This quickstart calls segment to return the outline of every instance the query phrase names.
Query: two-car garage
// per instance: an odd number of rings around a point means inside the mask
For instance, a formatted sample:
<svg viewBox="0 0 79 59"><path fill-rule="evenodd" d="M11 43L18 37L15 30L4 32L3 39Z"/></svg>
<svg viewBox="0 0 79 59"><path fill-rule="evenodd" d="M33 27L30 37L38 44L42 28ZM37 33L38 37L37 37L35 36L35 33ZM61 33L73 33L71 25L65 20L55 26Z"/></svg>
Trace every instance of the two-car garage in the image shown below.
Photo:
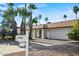
<svg viewBox="0 0 79 59"><path fill-rule="evenodd" d="M67 27L69 28L59 28L51 29L47 29L47 30L46 33L47 31L46 37L47 35L47 38L55 39L59 39L68 40L68 34L71 30L71 27Z"/></svg>

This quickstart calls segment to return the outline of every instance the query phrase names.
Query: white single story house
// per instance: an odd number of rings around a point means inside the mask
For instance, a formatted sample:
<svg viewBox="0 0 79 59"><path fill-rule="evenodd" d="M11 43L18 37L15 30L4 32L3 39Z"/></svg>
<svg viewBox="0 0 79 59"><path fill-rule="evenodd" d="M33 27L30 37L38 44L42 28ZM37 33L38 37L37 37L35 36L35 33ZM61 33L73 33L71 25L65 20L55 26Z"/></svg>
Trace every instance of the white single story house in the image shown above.
<svg viewBox="0 0 79 59"><path fill-rule="evenodd" d="M52 39L57 39L68 40L69 38L68 39L68 34L71 30L74 24L75 20L70 20L68 21L64 21L53 23L46 24L36 25L33 26L33 31L32 32L33 38L46 38L49 39L47 38ZM27 27L26 34L27 36L29 32L29 29Z"/></svg>

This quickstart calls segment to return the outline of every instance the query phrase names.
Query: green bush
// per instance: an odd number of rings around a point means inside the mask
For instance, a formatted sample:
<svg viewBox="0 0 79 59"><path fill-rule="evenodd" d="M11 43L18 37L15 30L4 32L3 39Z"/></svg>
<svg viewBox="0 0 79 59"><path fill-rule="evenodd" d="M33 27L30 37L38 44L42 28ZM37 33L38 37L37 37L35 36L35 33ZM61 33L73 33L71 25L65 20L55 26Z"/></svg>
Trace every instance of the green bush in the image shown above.
<svg viewBox="0 0 79 59"><path fill-rule="evenodd" d="M79 40L79 32L75 31L74 31L70 33L69 32L68 37L72 40ZM78 31L79 31L79 30L78 29Z"/></svg>
<svg viewBox="0 0 79 59"><path fill-rule="evenodd" d="M79 19L75 24L71 31L68 35L69 39L74 40L79 40Z"/></svg>

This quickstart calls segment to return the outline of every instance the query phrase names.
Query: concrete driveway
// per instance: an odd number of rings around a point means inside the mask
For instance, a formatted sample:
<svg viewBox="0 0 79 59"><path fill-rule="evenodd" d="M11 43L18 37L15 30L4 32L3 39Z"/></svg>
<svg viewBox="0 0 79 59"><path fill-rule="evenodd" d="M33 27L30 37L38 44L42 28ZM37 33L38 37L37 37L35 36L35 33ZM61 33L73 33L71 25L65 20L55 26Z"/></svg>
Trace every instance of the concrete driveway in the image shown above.
<svg viewBox="0 0 79 59"><path fill-rule="evenodd" d="M54 40L32 40L34 41L30 41L29 46L29 54L28 52L29 56L79 56L79 47L74 45L69 44L68 41Z"/></svg>

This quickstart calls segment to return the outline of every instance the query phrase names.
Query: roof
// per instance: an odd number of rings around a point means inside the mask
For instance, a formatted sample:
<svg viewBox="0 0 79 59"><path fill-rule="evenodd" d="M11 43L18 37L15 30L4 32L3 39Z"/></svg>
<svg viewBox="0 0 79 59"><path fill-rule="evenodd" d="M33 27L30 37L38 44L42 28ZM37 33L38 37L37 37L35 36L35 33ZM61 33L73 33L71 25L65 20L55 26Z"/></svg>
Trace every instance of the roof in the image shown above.
<svg viewBox="0 0 79 59"><path fill-rule="evenodd" d="M58 28L67 27L71 27L75 24L73 23L77 20L70 20L68 21L57 22L55 23L47 24L47 28Z"/></svg>
<svg viewBox="0 0 79 59"><path fill-rule="evenodd" d="M48 28L46 29L55 28L60 28L67 27L71 27L75 24L73 23L77 20L70 20L68 21L64 21L53 23L47 24L35 25L34 24L33 29L41 29Z"/></svg>

